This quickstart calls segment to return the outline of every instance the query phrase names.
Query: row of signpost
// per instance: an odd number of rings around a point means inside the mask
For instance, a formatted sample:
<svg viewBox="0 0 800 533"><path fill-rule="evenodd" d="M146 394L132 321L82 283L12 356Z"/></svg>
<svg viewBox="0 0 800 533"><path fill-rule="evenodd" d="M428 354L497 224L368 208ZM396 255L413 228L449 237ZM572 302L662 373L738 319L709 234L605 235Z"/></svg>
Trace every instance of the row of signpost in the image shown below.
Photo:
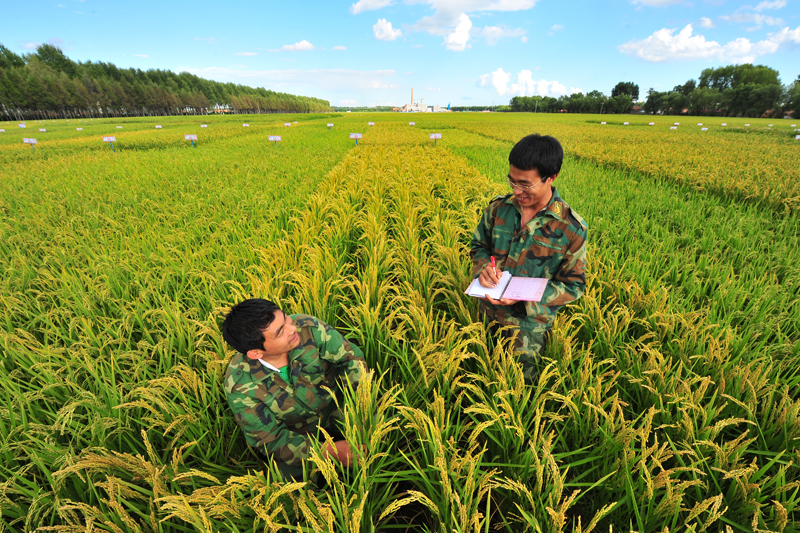
<svg viewBox="0 0 800 533"><path fill-rule="evenodd" d="M115 136L103 136L103 142L108 142L113 151L115 152L113 145L116 140ZM192 147L196 148L194 141L198 140L196 135L186 134L183 139L191 142ZM363 133L350 133L350 139L355 141L357 147L359 139L363 139ZM276 145L283 139L280 135L269 135L268 140ZM438 140L443 138L441 133L432 133L429 138L434 141L434 146L436 146ZM32 146L39 143L35 138L23 138L23 142ZM681 123L675 122L669 129L676 130ZM708 131L708 127L703 127L703 122L696 125L701 127L701 131ZM332 130L334 123L327 123L327 127ZM290 127L293 123L284 123L285 127ZM155 129L162 129L162 125L155 125ZM39 132L46 132L46 129L40 127ZM415 122L409 122L408 126L415 126ZM242 127L249 127L249 123L243 123ZM25 128L26 124L19 124L19 128ZM368 126L374 126L374 122L368 122ZM796 135L795 139L800 141L800 135ZM655 122L650 122L648 126L654 126ZM203 124L200 128L207 128L207 125ZM83 128L78 127L77 130L82 132ZM629 125L629 122L624 122L623 125ZM722 123L721 126L727 126L727 123ZM791 127L795 128L797 124L792 124ZM601 125L606 125L606 122L601 122ZM0 134L6 130L0 129ZM751 124L745 124L748 128ZM122 128L122 126L117 126L117 128ZM771 123L769 127L774 126Z"/></svg>

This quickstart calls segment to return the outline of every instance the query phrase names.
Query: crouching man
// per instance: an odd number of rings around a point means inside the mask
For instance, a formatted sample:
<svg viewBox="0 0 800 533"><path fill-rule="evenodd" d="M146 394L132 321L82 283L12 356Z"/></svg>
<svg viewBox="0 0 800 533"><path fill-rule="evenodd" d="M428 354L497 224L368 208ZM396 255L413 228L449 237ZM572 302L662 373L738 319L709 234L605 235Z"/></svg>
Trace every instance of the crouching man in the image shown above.
<svg viewBox="0 0 800 533"><path fill-rule="evenodd" d="M323 442L320 429L324 428L334 439L334 446L324 445L324 453L348 467L352 460L351 448L334 422L339 414L329 389L341 399L341 389L347 385L342 380L347 379L355 388L367 369L361 350L346 339L335 329L316 318L306 315L286 315L275 303L262 299L248 299L234 306L226 316L222 325L223 338L239 353L233 356L225 374L224 383L228 403L249 444L264 460L274 460L283 475L301 479L304 460L309 452L309 441L313 438Z"/></svg>

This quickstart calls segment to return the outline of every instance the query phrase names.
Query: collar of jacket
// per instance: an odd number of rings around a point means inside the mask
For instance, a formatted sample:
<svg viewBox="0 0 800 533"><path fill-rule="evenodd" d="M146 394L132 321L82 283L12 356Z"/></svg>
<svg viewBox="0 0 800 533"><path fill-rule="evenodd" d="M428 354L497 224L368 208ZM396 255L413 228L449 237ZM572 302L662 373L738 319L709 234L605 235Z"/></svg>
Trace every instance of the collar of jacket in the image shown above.
<svg viewBox="0 0 800 533"><path fill-rule="evenodd" d="M566 204L561 198L556 188L551 185L552 196L550 201L544 209L544 214L549 214L555 218L561 220L566 220L567 213L565 208ZM505 202L506 204L513 205L521 214L521 209L513 194L509 194Z"/></svg>

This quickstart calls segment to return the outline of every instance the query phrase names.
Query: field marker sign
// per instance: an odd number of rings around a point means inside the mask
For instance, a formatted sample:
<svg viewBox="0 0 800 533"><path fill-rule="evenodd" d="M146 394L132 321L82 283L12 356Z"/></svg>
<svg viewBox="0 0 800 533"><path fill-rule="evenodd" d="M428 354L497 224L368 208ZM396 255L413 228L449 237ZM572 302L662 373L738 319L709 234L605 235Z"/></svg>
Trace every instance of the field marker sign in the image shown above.
<svg viewBox="0 0 800 533"><path fill-rule="evenodd" d="M409 126L415 126L415 122L409 122Z"/></svg>
<svg viewBox="0 0 800 533"><path fill-rule="evenodd" d="M282 141L281 136L269 135L268 138L269 142L274 142L277 147L277 142L278 142Z"/></svg>
<svg viewBox="0 0 800 533"><path fill-rule="evenodd" d="M26 128L26 124L18 124L18 127L21 128Z"/></svg>
<svg viewBox="0 0 800 533"><path fill-rule="evenodd" d="M196 147L193 142L197 140L197 136L193 134L185 134L184 136L185 140L190 140L193 148L197 148Z"/></svg>
<svg viewBox="0 0 800 533"><path fill-rule="evenodd" d="M241 125L244 127L249 127L249 124L245 123Z"/></svg>
<svg viewBox="0 0 800 533"><path fill-rule="evenodd" d="M44 128L39 128L39 131L42 132L46 132L46 129Z"/></svg>
<svg viewBox="0 0 800 533"><path fill-rule="evenodd" d="M434 140L434 146L436 146L437 140L442 138L442 134L440 133L433 133L431 134L430 135L430 139L433 140Z"/></svg>
<svg viewBox="0 0 800 533"><path fill-rule="evenodd" d="M291 123L284 123L284 126L289 127L291 126Z"/></svg>
<svg viewBox="0 0 800 533"><path fill-rule="evenodd" d="M23 143L32 145L31 146L33 151L35 151L35 149L33 145L38 144L36 139L34 138L23 138Z"/></svg>
<svg viewBox="0 0 800 533"><path fill-rule="evenodd" d="M671 125L670 130L677 130L677 126L672 126Z"/></svg>
<svg viewBox="0 0 800 533"><path fill-rule="evenodd" d="M103 136L103 142L108 142L112 148L112 152L114 152L115 154L115 150L113 146L113 142L117 142L115 136Z"/></svg>
<svg viewBox="0 0 800 533"><path fill-rule="evenodd" d="M205 124L203 124L199 126L202 128L207 128L207 125Z"/></svg>
<svg viewBox="0 0 800 533"><path fill-rule="evenodd" d="M708 127L703 127L702 126L701 131L708 131Z"/></svg>
<svg viewBox="0 0 800 533"><path fill-rule="evenodd" d="M629 122L624 122L624 125L629 125Z"/></svg>
<svg viewBox="0 0 800 533"><path fill-rule="evenodd" d="M329 128L329 130L335 125L332 123L327 123L327 127Z"/></svg>
<svg viewBox="0 0 800 533"><path fill-rule="evenodd" d="M82 131L83 129L82 127L78 127L77 126L76 131Z"/></svg>
<svg viewBox="0 0 800 533"><path fill-rule="evenodd" d="M162 129L162 126L160 125L155 125L155 129Z"/></svg>
<svg viewBox="0 0 800 533"><path fill-rule="evenodd" d="M358 146L358 140L361 139L362 139L362 133L350 133L350 139L355 139L356 143L356 146Z"/></svg>
<svg viewBox="0 0 800 533"><path fill-rule="evenodd" d="M374 122L368 122L369 127L370 126L374 126Z"/></svg>

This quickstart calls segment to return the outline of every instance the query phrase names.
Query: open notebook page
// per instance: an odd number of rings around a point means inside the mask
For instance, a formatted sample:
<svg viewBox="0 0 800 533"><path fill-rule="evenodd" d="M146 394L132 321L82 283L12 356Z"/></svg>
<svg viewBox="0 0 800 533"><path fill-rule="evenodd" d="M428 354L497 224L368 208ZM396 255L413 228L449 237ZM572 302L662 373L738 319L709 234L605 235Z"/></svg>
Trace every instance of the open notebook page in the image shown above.
<svg viewBox="0 0 800 533"><path fill-rule="evenodd" d="M540 302L548 282L547 278L514 277L509 284L502 298L523 301L527 301Z"/></svg>
<svg viewBox="0 0 800 533"><path fill-rule="evenodd" d="M481 285L479 280L475 278L472 283L467 289L466 294L473 297L483 297L488 296L494 299L499 299L502 297L503 293L512 277L512 276L508 271L502 272L502 273L499 283L493 288L488 288Z"/></svg>

